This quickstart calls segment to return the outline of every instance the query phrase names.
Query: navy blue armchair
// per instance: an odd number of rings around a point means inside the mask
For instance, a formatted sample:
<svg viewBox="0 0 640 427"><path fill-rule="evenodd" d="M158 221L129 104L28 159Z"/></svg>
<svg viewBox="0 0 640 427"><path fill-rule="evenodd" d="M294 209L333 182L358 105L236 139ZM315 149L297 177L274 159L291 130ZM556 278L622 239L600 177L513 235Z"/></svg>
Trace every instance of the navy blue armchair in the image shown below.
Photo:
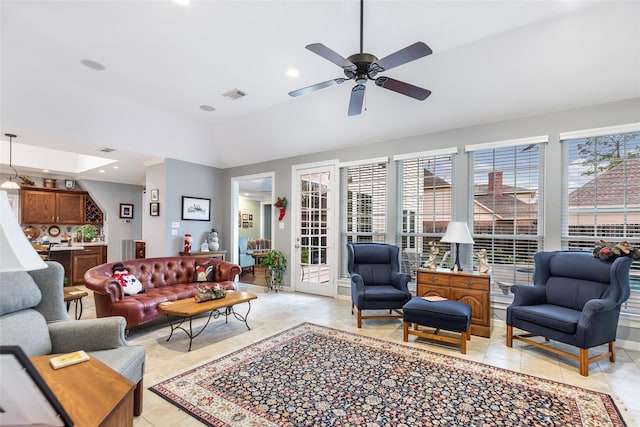
<svg viewBox="0 0 640 427"><path fill-rule="evenodd" d="M555 252L539 252L535 254L534 286L516 285L510 288L515 295L513 303L507 308L507 346L512 347L513 338L526 343L578 361L581 375L588 376L589 364L608 357L611 362L615 362L615 344L618 322L621 306L630 296L629 273L632 259L628 257L621 257L612 262L603 261L595 257L589 252L559 251ZM556 340L579 348L579 355L547 346L544 342L539 342L529 339L533 336L541 336L548 340ZM589 358L589 349L607 343L609 351ZM514 336L513 327L530 333Z"/></svg>
<svg viewBox="0 0 640 427"><path fill-rule="evenodd" d="M377 243L347 243L348 259L348 270L351 281L352 307L357 309L357 327L361 328L363 319L396 318L402 318L402 314L397 312L412 296L408 289L408 283L412 277L408 274L399 273L399 250L397 246ZM379 310L382 309L389 310L389 315L376 315L362 316L362 310ZM397 314L392 314L395 309Z"/></svg>

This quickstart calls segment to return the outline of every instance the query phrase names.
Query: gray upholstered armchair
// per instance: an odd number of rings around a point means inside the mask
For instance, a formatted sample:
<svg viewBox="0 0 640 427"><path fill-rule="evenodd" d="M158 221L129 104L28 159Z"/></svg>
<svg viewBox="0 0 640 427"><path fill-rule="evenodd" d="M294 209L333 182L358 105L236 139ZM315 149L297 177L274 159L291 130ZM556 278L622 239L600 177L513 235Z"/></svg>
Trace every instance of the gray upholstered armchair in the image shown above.
<svg viewBox="0 0 640 427"><path fill-rule="evenodd" d="M143 378L146 354L145 348L138 345L127 345L124 334L126 323L123 317L112 317L82 320L70 320L65 305L63 293L64 269L58 262L47 262L47 268L28 272L0 272L0 345L19 345L28 356L65 353L81 350L85 351L137 385L134 392L134 415L140 415L142 407Z"/></svg>
<svg viewBox="0 0 640 427"><path fill-rule="evenodd" d="M513 303L507 308L507 346L511 347L514 338L579 362L581 376L588 376L589 364L608 357L611 362L615 362L615 344L618 322L621 306L630 296L629 273L632 260L628 257L621 257L612 262L606 262L596 258L590 252L559 251L555 252L539 252L535 254L534 286L517 285L510 288L515 295ZM530 339L533 336L540 336L565 343L579 348L579 356ZM589 348L608 343L608 352L589 358ZM529 332L529 334L514 335L513 328Z"/></svg>
<svg viewBox="0 0 640 427"><path fill-rule="evenodd" d="M411 278L409 274L399 273L399 248L393 245L374 243L347 243L348 263L348 270L351 279L352 311L354 306L357 310L357 327L361 328L363 319L386 318L402 318L402 314L392 314L393 310L398 310L413 297L407 287ZM361 310L388 309L390 315L373 315L363 316Z"/></svg>
<svg viewBox="0 0 640 427"><path fill-rule="evenodd" d="M252 273L255 274L254 265L255 267L255 259L252 255L253 251L248 248L248 237L239 237L239 258L238 263L243 272L246 269L251 268Z"/></svg>

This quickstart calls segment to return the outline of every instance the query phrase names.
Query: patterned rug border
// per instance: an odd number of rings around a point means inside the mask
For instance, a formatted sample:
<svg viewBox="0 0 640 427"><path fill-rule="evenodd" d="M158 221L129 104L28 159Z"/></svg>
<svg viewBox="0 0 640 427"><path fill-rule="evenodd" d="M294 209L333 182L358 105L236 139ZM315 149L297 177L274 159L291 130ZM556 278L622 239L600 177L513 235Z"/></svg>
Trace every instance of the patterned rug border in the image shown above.
<svg viewBox="0 0 640 427"><path fill-rule="evenodd" d="M242 425L231 419L226 420L215 418L214 422L207 418L209 414L190 404L164 386L204 370L209 375L235 366L239 363L238 356L242 355L241 363L246 363L265 354L270 350L281 346L302 336L316 332L339 340L363 341L364 345L377 350L395 354L440 366L445 366L471 372L486 379L494 379L520 385L529 389L545 389L566 396L582 404L575 409L582 421L581 426L602 426L602 419L594 419L587 415L595 409L605 410L613 427L623 427L627 425L613 399L609 394L530 375L454 356L441 354L425 349L345 331L338 329L309 322L304 322L233 351L219 355L209 361L162 380L148 389L205 424L213 426ZM279 425L241 407L247 425L275 426ZM226 401L222 398L214 397L221 406L228 407L236 403ZM597 401L589 396L598 397Z"/></svg>

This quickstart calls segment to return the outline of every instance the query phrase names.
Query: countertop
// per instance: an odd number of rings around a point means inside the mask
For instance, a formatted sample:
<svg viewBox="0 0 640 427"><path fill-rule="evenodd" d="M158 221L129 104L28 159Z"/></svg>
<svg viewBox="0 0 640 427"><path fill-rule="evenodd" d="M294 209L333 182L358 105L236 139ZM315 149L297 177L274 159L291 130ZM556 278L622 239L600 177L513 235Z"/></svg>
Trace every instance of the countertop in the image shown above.
<svg viewBox="0 0 640 427"><path fill-rule="evenodd" d="M87 246L105 246L108 244L105 242L97 242L95 243L82 243L82 245L75 244L70 246L65 245L67 244L58 245L54 245L50 248L52 252L63 251L67 251L82 250Z"/></svg>

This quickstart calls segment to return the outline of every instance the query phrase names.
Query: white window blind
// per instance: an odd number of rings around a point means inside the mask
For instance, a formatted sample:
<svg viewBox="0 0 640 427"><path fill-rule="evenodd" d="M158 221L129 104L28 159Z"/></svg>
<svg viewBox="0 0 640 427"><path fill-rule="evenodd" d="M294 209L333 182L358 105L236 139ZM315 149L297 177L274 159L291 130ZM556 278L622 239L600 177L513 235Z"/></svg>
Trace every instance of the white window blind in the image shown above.
<svg viewBox="0 0 640 427"><path fill-rule="evenodd" d="M387 191L386 187L387 177L387 161L377 161L370 163L346 166L341 168L341 216L341 242L340 246L341 276L348 277L346 265L347 260L346 247L347 242L375 242L384 243L386 236L386 209Z"/></svg>
<svg viewBox="0 0 640 427"><path fill-rule="evenodd" d="M512 145L499 144L492 148L470 150L473 189L470 202L473 220L474 252L484 248L489 255L494 285L492 292L498 295L510 295L508 291L511 284L523 284L532 283L533 255L543 247L543 229L544 149L545 139L529 140L515 140Z"/></svg>
<svg viewBox="0 0 640 427"><path fill-rule="evenodd" d="M397 182L396 198L398 210L397 214L398 222L398 228L396 232L396 243L401 250L402 271L411 274L414 280L417 268L423 264L428 257L429 249L428 243L432 240L438 241L445 232L452 215L453 153L444 154L422 155L418 157L396 160Z"/></svg>
<svg viewBox="0 0 640 427"><path fill-rule="evenodd" d="M579 136L563 140L563 164L564 194L562 206L562 242L564 248L579 248L591 250L599 240L616 243L626 240L636 247L640 246L640 131L609 134L597 131L593 135L574 133L562 136ZM633 262L631 274L631 296L623 308L627 311L640 314L640 262Z"/></svg>

